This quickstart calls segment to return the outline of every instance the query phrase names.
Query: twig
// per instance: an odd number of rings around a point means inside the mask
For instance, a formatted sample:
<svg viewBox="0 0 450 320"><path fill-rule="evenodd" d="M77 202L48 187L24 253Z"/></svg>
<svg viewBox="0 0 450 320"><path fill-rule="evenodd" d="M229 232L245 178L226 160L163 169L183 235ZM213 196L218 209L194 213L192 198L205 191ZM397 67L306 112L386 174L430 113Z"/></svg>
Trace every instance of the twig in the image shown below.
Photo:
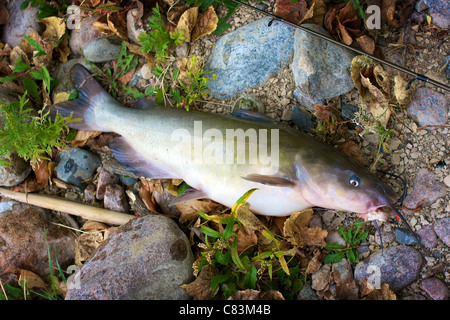
<svg viewBox="0 0 450 320"><path fill-rule="evenodd" d="M427 126L418 127L417 130L425 129L426 128L431 127L446 128L450 128L450 125L425 125Z"/></svg>
<svg viewBox="0 0 450 320"><path fill-rule="evenodd" d="M0 281L0 286L4 295L6 300L8 300L8 298L4 288L1 279Z"/></svg>
<svg viewBox="0 0 450 320"><path fill-rule="evenodd" d="M135 217L129 214L126 214L89 205L49 196L40 194L27 193L29 194L12 191L5 188L0 188L0 195L10 198L17 201L44 208L56 211L64 212L70 214L82 217L82 218L101 222L114 225L123 225Z"/></svg>

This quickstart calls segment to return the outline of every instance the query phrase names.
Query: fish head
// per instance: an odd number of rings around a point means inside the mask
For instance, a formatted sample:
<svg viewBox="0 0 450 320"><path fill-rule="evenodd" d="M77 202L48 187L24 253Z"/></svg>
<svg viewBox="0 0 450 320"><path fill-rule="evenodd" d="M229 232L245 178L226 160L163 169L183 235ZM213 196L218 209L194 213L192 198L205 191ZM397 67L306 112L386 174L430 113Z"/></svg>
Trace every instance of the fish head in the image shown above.
<svg viewBox="0 0 450 320"><path fill-rule="evenodd" d="M321 156L311 157L308 162L302 159L294 164L296 175L296 187L305 199L313 206L317 206L325 208L352 212L356 213L365 220L386 220L386 214L380 209L385 206L390 206L397 201L397 196L391 187L382 181L374 174L345 155L341 153L328 150L328 154Z"/></svg>

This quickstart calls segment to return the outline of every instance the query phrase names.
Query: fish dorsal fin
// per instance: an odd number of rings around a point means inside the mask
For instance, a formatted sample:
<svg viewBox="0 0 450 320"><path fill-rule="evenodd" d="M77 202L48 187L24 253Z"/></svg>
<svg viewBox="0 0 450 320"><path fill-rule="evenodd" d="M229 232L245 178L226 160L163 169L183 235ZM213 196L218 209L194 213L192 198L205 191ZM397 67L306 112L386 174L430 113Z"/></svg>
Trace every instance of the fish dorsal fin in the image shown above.
<svg viewBox="0 0 450 320"><path fill-rule="evenodd" d="M139 176L142 176L153 179L179 179L180 177L173 173L153 163L146 159L140 154L122 137L117 137L110 143L109 147L112 153L115 158L124 168L133 173Z"/></svg>
<svg viewBox="0 0 450 320"><path fill-rule="evenodd" d="M208 198L208 195L204 192L200 190L192 189L188 189L185 193L174 198L169 204L169 206L172 206L176 204L193 200Z"/></svg>
<svg viewBox="0 0 450 320"><path fill-rule="evenodd" d="M281 177L265 175L257 174L250 174L241 178L244 178L243 179L254 182L260 183L266 185L284 187L294 187L295 183L287 179Z"/></svg>

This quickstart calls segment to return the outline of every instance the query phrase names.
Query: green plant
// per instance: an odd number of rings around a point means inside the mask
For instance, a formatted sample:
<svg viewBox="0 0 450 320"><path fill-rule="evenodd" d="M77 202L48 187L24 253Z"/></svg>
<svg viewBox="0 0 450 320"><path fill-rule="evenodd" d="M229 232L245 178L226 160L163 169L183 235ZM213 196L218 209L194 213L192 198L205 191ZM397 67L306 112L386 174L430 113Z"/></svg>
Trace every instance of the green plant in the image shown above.
<svg viewBox="0 0 450 320"><path fill-rule="evenodd" d="M20 9L23 10L27 8L29 4L33 7L38 7L38 14L37 18L42 19L51 16L57 16L58 14L58 7L54 6L55 2L51 2L43 0L26 0L20 5ZM63 3L61 6L61 10L65 10L67 8L67 4Z"/></svg>
<svg viewBox="0 0 450 320"><path fill-rule="evenodd" d="M367 231L363 232L362 228L364 221L363 219L357 219L353 226L346 230L343 227L339 227L337 231L342 236L346 243L346 245L340 244L336 242L326 244L326 249L333 252L326 256L324 263L329 263L333 262L336 263L340 261L345 257L351 261L355 263L359 263L358 257L358 253L356 250L362 242L366 241L368 235Z"/></svg>
<svg viewBox="0 0 450 320"><path fill-rule="evenodd" d="M295 248L286 250L281 241L276 238L262 223L258 228L262 235L273 243L272 249L262 252L260 252L257 248L249 251L238 252L239 230L246 223L244 219L240 217L239 209L245 210L244 203L256 189L252 189L247 192L232 206L230 217L213 216L209 216L199 211L200 216L207 221L211 221L224 226L223 232L220 232L204 224L201 227L201 231L205 236L205 242L198 245L202 249L201 256L194 262L193 269L196 277L207 264L213 266L218 270L218 274L211 278L210 288L214 296L221 295L229 297L234 293L240 290L247 289L257 289L259 286L258 281L262 279L263 274L267 273L271 282L273 278L274 267L278 275L284 275L296 277L298 272L291 276L290 271L296 271L289 268L285 258L295 255ZM208 239L215 239L212 242Z"/></svg>
<svg viewBox="0 0 450 320"><path fill-rule="evenodd" d="M274 279L269 282L264 286L264 290L267 291L275 290L281 292L283 296L286 300L290 300L294 299L300 290L302 289L306 282L306 278L304 272L303 274L298 266L298 262L296 258L294 258L289 261L288 265L289 269L289 275L282 269L276 270Z"/></svg>
<svg viewBox="0 0 450 320"><path fill-rule="evenodd" d="M61 138L61 133L68 132L67 123L75 120L70 117L63 117L58 113L53 121L47 117L49 112L45 112L44 109L40 110L37 115L33 115L33 109L28 108L28 99L26 99L27 91L23 96L19 97L19 101L8 103L0 103L0 115L4 122L0 130L0 162L1 166L11 164L11 153L15 152L26 161L30 160L34 162L40 159L48 159L45 155L51 155L53 147L63 147L65 144Z"/></svg>
<svg viewBox="0 0 450 320"><path fill-rule="evenodd" d="M157 62L165 62L167 55L167 51L170 46L177 45L181 44L185 38L182 33L177 31L169 32L166 30L165 25L160 12L158 4L155 5L157 6L152 9L153 14L148 19L150 30L148 33L142 34L138 37L138 41L142 44L142 51L147 53L151 52L155 52L155 57Z"/></svg>

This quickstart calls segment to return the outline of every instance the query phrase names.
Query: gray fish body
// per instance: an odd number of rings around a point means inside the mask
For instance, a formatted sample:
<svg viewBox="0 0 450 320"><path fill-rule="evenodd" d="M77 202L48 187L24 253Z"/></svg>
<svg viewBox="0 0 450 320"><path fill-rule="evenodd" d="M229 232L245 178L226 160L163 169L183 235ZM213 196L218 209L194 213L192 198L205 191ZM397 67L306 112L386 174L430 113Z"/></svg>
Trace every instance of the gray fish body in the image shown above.
<svg viewBox="0 0 450 320"><path fill-rule="evenodd" d="M118 133L122 137L110 147L116 159L126 167L149 178L180 178L207 197L227 206L232 206L238 198L250 189L257 188L248 201L253 211L262 215L281 216L313 206L356 212L366 219L368 213L395 201L395 195L391 188L361 166L333 147L326 145L307 135L288 128L226 116L203 112L154 106L144 109L125 108L105 92L93 78L89 78L79 92L79 96L76 100L60 103L54 107L63 115L72 114L83 121L73 123L72 127L84 130L93 130ZM74 70L76 83L81 83L89 74L79 65Z"/></svg>

